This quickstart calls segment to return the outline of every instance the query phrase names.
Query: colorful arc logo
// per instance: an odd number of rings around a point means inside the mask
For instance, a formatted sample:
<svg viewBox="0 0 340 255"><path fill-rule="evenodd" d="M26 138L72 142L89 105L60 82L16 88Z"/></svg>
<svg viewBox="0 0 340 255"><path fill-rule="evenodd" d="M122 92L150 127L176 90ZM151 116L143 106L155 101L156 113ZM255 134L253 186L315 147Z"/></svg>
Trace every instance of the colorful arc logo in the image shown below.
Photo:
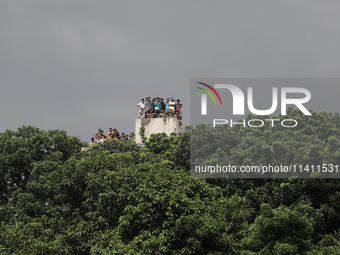
<svg viewBox="0 0 340 255"><path fill-rule="evenodd" d="M202 103L201 113L202 115L206 115L207 113L207 98L206 94L202 94L202 99L201 103ZM215 94L218 98L221 105L222 107L222 102L220 97L219 95L214 88L207 84L199 82L197 82L197 83L205 86L214 92ZM211 92L207 90L200 87L195 87L204 91L208 94L210 95L210 96L213 100L215 104L216 105L217 105L216 101L214 97L211 93Z"/></svg>
<svg viewBox="0 0 340 255"><path fill-rule="evenodd" d="M219 95L214 88L207 84L199 82L196 83L203 85L207 87L215 93L215 94L218 98L220 102L220 103L222 107L222 102L220 97ZM213 100L215 104L216 105L217 105L216 101L213 95L207 90L199 87L195 87L204 91L208 94L210 95L210 96Z"/></svg>

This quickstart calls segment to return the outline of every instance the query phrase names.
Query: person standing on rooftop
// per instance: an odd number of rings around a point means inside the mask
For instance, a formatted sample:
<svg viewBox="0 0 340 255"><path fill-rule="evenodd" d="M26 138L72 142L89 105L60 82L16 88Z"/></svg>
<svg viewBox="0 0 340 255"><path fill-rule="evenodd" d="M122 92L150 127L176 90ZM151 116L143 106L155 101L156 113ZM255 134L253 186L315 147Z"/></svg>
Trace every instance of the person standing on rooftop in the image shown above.
<svg viewBox="0 0 340 255"><path fill-rule="evenodd" d="M167 98L167 102L163 104L165 104L165 112L167 113L169 110L169 98Z"/></svg>
<svg viewBox="0 0 340 255"><path fill-rule="evenodd" d="M145 108L144 98L140 100L142 101L138 103L137 106L138 108L143 109Z"/></svg>
<svg viewBox="0 0 340 255"><path fill-rule="evenodd" d="M160 99L161 107L161 111L162 109L164 113L165 111L165 103L163 102L163 98Z"/></svg>
<svg viewBox="0 0 340 255"><path fill-rule="evenodd" d="M155 117L158 118L160 112L161 106L161 104L158 97L156 98L156 102L154 103L155 107Z"/></svg>
<svg viewBox="0 0 340 255"><path fill-rule="evenodd" d="M169 109L172 109L170 110L175 111L175 105L176 103L174 99L173 98L172 96L170 99L169 105Z"/></svg>
<svg viewBox="0 0 340 255"><path fill-rule="evenodd" d="M152 108L151 104L152 106L152 104L150 100L152 98L148 97L146 98L145 111L145 119L147 116L147 114L151 112Z"/></svg>
<svg viewBox="0 0 340 255"><path fill-rule="evenodd" d="M175 105L175 111L179 111L180 109L180 101L178 98L177 101Z"/></svg>

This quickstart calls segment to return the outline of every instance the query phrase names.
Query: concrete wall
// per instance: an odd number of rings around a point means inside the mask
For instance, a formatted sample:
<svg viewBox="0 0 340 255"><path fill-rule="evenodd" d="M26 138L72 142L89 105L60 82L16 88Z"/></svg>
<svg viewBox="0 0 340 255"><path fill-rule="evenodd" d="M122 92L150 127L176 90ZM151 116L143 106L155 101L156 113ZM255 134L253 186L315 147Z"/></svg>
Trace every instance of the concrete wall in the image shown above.
<svg viewBox="0 0 340 255"><path fill-rule="evenodd" d="M149 118L145 119L136 119L135 124L135 139L136 143L142 143L142 139L139 133L140 131L140 127L144 127L144 134L148 139L152 133L166 133L169 137L172 132L174 132L178 134L182 132L182 129L179 128L179 123L177 119L173 118Z"/></svg>

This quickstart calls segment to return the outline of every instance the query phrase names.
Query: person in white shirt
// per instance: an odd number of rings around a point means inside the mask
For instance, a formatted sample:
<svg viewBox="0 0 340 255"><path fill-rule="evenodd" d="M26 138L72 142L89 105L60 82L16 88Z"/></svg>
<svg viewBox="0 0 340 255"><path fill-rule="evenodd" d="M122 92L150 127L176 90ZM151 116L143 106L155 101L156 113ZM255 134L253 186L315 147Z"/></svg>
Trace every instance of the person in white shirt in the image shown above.
<svg viewBox="0 0 340 255"><path fill-rule="evenodd" d="M106 137L102 135L100 139L98 140L98 144L99 143L103 144L104 142L105 140L106 142Z"/></svg>
<svg viewBox="0 0 340 255"><path fill-rule="evenodd" d="M145 113L143 108L142 107L140 112L139 110L138 117L140 119L144 119L145 117Z"/></svg>
<svg viewBox="0 0 340 255"><path fill-rule="evenodd" d="M170 99L169 106L169 110L172 109L172 111L175 111L175 105L176 103L174 99L173 98L172 96Z"/></svg>
<svg viewBox="0 0 340 255"><path fill-rule="evenodd" d="M144 99L141 99L141 102L137 104L137 107L141 109L144 109L145 107Z"/></svg>

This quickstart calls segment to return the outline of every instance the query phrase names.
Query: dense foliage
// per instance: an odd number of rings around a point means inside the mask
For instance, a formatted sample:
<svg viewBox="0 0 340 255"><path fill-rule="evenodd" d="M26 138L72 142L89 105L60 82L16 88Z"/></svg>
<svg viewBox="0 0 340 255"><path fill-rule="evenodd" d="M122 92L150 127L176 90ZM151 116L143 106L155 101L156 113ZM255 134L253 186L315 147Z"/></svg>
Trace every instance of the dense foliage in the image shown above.
<svg viewBox="0 0 340 255"><path fill-rule="evenodd" d="M210 152L202 154L201 162L231 160L235 164L288 161L307 162L329 162L340 163L340 120L339 116L325 113L313 113L313 118L305 119L300 125L286 133L280 127L273 129L266 127L257 129L221 127L214 129L202 124L194 128L188 126L180 136L160 134L153 135L142 146L135 143L112 140L103 144L97 144L86 151L80 151L84 145L78 138L67 136L66 132L57 130L43 131L31 126L24 126L15 131L8 130L0 135L0 254L340 254L340 187L338 179L195 179L190 177L190 133L200 133L200 139L191 141L197 143L197 153L204 150ZM288 113L290 118L303 118L299 112L291 109Z"/></svg>

